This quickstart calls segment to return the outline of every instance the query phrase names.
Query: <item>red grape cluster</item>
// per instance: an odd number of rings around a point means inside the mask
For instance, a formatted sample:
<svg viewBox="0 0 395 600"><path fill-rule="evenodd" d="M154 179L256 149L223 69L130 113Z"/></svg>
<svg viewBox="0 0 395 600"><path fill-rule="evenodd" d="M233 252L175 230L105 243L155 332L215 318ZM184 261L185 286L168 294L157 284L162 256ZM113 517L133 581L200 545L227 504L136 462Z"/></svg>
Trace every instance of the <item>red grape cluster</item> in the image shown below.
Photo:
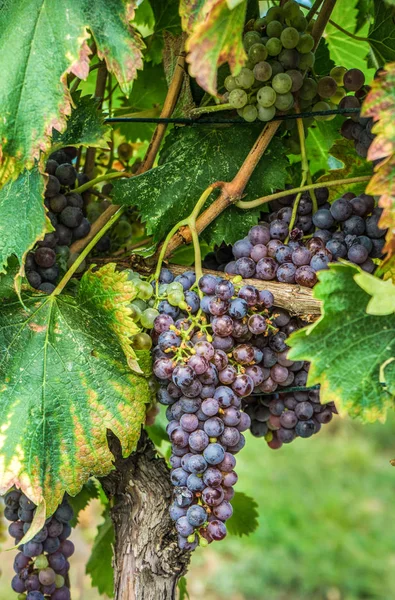
<svg viewBox="0 0 395 600"><path fill-rule="evenodd" d="M153 342L154 373L160 386L158 397L160 403L167 406L166 415L169 421L167 431L172 444L171 481L175 487L173 503L169 512L176 523L180 548L193 549L198 543L202 545L224 538L226 534L225 522L232 514L231 500L237 476L234 470L236 464L235 455L246 444L243 434L251 425L249 415L241 410L242 400L255 392L273 393L277 388L284 389L292 385L306 386L307 375L304 363L287 360L286 337L302 326L302 322L280 309L273 309L272 293L242 284L240 276L232 280L205 274L198 283L202 298L192 288L196 282L194 272L188 272L175 278L178 283L182 283L187 307L185 311L162 300L151 334ZM173 275L166 269L161 269L160 286L173 286Z"/></svg>
<svg viewBox="0 0 395 600"><path fill-rule="evenodd" d="M71 527L69 523L73 516L73 510L65 497L53 516L47 519L44 527L28 542L19 546L19 552L14 559L14 570L16 574L11 583L12 589L19 594L18 599L33 600L70 600L70 591L67 583L68 579L69 564L68 560L74 552L74 544L68 539L71 533ZM36 505L18 490L14 489L5 495L5 518L12 522L9 526L9 533L15 540L15 544L18 545L31 526L35 511Z"/></svg>
<svg viewBox="0 0 395 600"><path fill-rule="evenodd" d="M67 147L51 154L47 162L45 170L48 176L45 192L45 205L48 211L47 215L55 231L46 234L43 240L37 243L36 249L28 254L25 265L26 276L30 286L46 293L50 293L55 289L60 273L59 265L65 270L73 263L77 256L70 254L69 246L76 240L83 238L89 233L91 225L84 215L84 203L81 195L70 190L87 182L89 178L83 173L78 174L72 163L77 151L74 147Z"/></svg>
<svg viewBox="0 0 395 600"><path fill-rule="evenodd" d="M268 221L252 227L247 236L233 245L234 260L226 265L225 272L232 275L239 275L245 278L255 278L268 281L275 280L284 283L294 283L308 287L313 287L317 280L316 272L328 268L328 264L341 258L356 264L371 274L375 269L373 259L382 257L386 230L382 229L378 225L382 211L381 207L375 207L374 197L364 194L346 193L331 204L323 199L328 197L327 188L316 189L319 208L316 213L312 215L312 201L306 191L299 200L295 227L290 233L289 228L295 196L290 195L276 201L276 206L282 207L269 215ZM302 239L303 234L312 234L309 239Z"/></svg>
<svg viewBox="0 0 395 600"><path fill-rule="evenodd" d="M243 400L243 408L250 417L251 421L250 432L256 437L265 437L270 448L277 449L284 444L292 442L296 437L307 438L320 431L322 425L328 423L332 420L333 414L338 414L334 402L322 405L320 401L319 389L305 389L305 390L263 395L251 395Z"/></svg>

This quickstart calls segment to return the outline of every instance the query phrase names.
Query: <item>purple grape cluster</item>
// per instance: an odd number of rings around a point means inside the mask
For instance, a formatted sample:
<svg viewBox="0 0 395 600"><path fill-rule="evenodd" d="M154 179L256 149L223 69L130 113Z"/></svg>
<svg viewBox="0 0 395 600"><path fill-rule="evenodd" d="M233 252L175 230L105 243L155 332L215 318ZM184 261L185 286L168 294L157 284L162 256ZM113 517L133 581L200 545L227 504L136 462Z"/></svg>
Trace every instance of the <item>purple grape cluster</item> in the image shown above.
<svg viewBox="0 0 395 600"><path fill-rule="evenodd" d="M201 295L190 289L195 283L194 273L189 272L177 277L178 282L183 280L187 312L161 301L151 334L153 342L154 373L160 386L158 393L158 401L167 407L166 414L169 422L167 432L172 444L171 467L171 480L175 488L170 514L176 523L180 548L191 549L224 538L226 534L225 522L232 514L231 500L237 479L235 454L243 448L245 441L243 434L251 425L249 415L241 410L242 399L250 396L253 391L272 393L279 387L284 389L291 385L305 386L307 378L305 363L287 360L286 337L304 324L299 319L293 318L283 309L273 309L273 295L268 291L260 290L250 285L243 285L240 276L231 280L205 274L198 283ZM162 269L160 284L170 284L173 276L168 270Z"/></svg>
<svg viewBox="0 0 395 600"><path fill-rule="evenodd" d="M84 173L78 174L72 163L77 151L74 147L67 147L51 154L47 162L45 170L48 176L45 193L45 205L48 211L47 215L55 231L46 234L43 240L37 243L36 249L28 254L25 265L26 277L31 287L50 294L55 288L60 272L59 265L64 268L75 262L70 254L69 246L76 240L83 238L90 232L90 223L84 215L84 204L82 196L76 192L68 193L74 188L90 180Z"/></svg>
<svg viewBox="0 0 395 600"><path fill-rule="evenodd" d="M369 273L375 271L375 264L372 259L382 257L386 231L378 226L382 211L381 207L375 207L373 197L366 194L356 195L350 191L330 204L324 200L328 188L323 188L317 196L319 207L316 213L312 215L312 202L307 192L299 199L295 228L289 233L289 225L291 221L292 207L295 197L291 195L278 200L282 207L269 215L267 222L252 227L246 238L236 242L233 247L234 260L226 265L225 272L229 274L240 275L244 278L255 278L268 281L275 280L284 283L295 283L308 287L313 287L317 280L316 272L328 268L328 264L341 258L356 264ZM312 234L311 238L302 240L303 234ZM286 243L288 237L292 238Z"/></svg>
<svg viewBox="0 0 395 600"><path fill-rule="evenodd" d="M251 395L243 400L243 408L250 417L251 421L250 432L256 437L265 437L269 447L273 449L278 449L284 444L291 443L296 437L307 438L320 431L322 425L329 423L337 412L335 405L332 401L324 405L320 403L319 389L307 389L305 390L263 395Z"/></svg>
<svg viewBox="0 0 395 600"><path fill-rule="evenodd" d="M73 516L73 511L65 496L62 502L55 512L52 517L48 518L43 528L28 542L18 547L19 551L14 560L14 570L16 574L13 579L11 584L13 591L19 594L17 599L34 600L71 600L70 591L68 585L68 572L70 566L68 560L74 552L74 544L68 539L71 533L70 521ZM17 489L13 489L4 496L5 506L4 516L10 522L9 533L15 540L15 545L18 545L31 526L36 506L28 497Z"/></svg>
<svg viewBox="0 0 395 600"><path fill-rule="evenodd" d="M375 136L372 130L374 123L372 118L361 117L360 111L352 114L344 121L340 130L341 135L346 139L353 141L357 155L363 158L367 157L369 148ZM356 90L354 95L345 96L339 103L339 108L350 108L361 109L364 100L371 87L363 85L362 87ZM377 77L381 70L379 70L374 77Z"/></svg>

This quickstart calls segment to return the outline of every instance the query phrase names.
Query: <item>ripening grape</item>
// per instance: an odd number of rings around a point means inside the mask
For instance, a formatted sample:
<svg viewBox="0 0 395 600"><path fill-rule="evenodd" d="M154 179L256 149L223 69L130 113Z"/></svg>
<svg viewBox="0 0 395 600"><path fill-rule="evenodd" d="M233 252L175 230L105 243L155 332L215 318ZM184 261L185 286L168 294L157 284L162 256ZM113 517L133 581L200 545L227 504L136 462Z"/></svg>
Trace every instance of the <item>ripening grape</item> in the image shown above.
<svg viewBox="0 0 395 600"><path fill-rule="evenodd" d="M259 62L266 60L268 56L268 52L265 46L261 43L257 43L252 46L249 50L248 55L249 59L254 65Z"/></svg>
<svg viewBox="0 0 395 600"><path fill-rule="evenodd" d="M283 7L283 13L285 18L291 20L295 18L299 15L300 11L300 9L298 3L293 0L287 0Z"/></svg>
<svg viewBox="0 0 395 600"><path fill-rule="evenodd" d="M268 11L266 15L266 20L267 24L268 24L272 21L276 20L282 22L283 22L285 16L282 8L278 6L272 6Z"/></svg>
<svg viewBox="0 0 395 600"><path fill-rule="evenodd" d="M270 79L272 75L272 70L271 66L268 62L264 61L261 61L254 66L253 73L254 77L259 81L266 81Z"/></svg>
<svg viewBox="0 0 395 600"><path fill-rule="evenodd" d="M330 101L337 106L346 95L346 93L344 89L342 88L338 88L335 93L330 97Z"/></svg>
<svg viewBox="0 0 395 600"><path fill-rule="evenodd" d="M330 77L334 79L338 86L343 86L344 75L346 74L347 70L345 67L340 66L336 66L331 69L330 73Z"/></svg>
<svg viewBox="0 0 395 600"><path fill-rule="evenodd" d="M280 39L282 44L284 48L288 49L292 49L296 47L299 41L300 37L299 32L295 28L291 27L287 27L282 31Z"/></svg>
<svg viewBox="0 0 395 600"><path fill-rule="evenodd" d="M312 51L308 53L300 55L299 66L300 70L303 71L310 69L314 66L315 62L315 55Z"/></svg>
<svg viewBox="0 0 395 600"><path fill-rule="evenodd" d="M266 86L259 89L257 95L257 101L259 105L265 108L272 107L276 100L276 92L271 86Z"/></svg>
<svg viewBox="0 0 395 600"><path fill-rule="evenodd" d="M317 83L311 78L306 78L299 92L300 99L301 98L307 100L311 100L316 96L317 92Z"/></svg>
<svg viewBox="0 0 395 600"><path fill-rule="evenodd" d="M285 94L277 94L275 105L276 108L281 111L286 111L293 107L294 102L294 98L291 92L289 92Z"/></svg>
<svg viewBox="0 0 395 600"><path fill-rule="evenodd" d="M256 107L250 104L245 106L242 110L242 116L245 121L249 122L253 122L257 119L258 115L258 111Z"/></svg>
<svg viewBox="0 0 395 600"><path fill-rule="evenodd" d="M276 93L281 94L285 94L291 90L292 86L292 80L290 76L286 73L279 73L273 77L272 82L272 87Z"/></svg>
<svg viewBox="0 0 395 600"><path fill-rule="evenodd" d="M279 38L271 38L267 41L266 45L266 49L269 56L278 56L281 52L283 50L283 46Z"/></svg>
<svg viewBox="0 0 395 600"><path fill-rule="evenodd" d="M267 24L266 33L269 38L280 38L283 28L282 24L278 21L274 20Z"/></svg>
<svg viewBox="0 0 395 600"><path fill-rule="evenodd" d="M269 121L273 119L276 113L276 109L275 106L265 107L258 105L258 119L264 122L265 122Z"/></svg>
<svg viewBox="0 0 395 600"><path fill-rule="evenodd" d="M239 73L235 76L235 81L238 87L244 89L248 89L253 85L254 81L254 76L253 72L249 69L243 66Z"/></svg>
<svg viewBox="0 0 395 600"><path fill-rule="evenodd" d="M310 34L306 33L302 33L300 36L299 40L296 47L298 51L302 54L306 54L310 53L313 49L314 45L314 39Z"/></svg>
<svg viewBox="0 0 395 600"><path fill-rule="evenodd" d="M236 78L231 75L230 75L225 78L224 85L227 91L231 92L232 91L238 87L236 83L235 79Z"/></svg>
<svg viewBox="0 0 395 600"><path fill-rule="evenodd" d="M291 79L292 85L290 91L292 92L296 92L300 90L302 86L304 81L302 73L299 70L293 69L286 71L286 73Z"/></svg>
<svg viewBox="0 0 395 600"><path fill-rule="evenodd" d="M365 82L365 77L362 71L358 69L350 69L344 74L343 81L344 86L346 90L351 91L356 91L360 90L363 86Z"/></svg>
<svg viewBox="0 0 395 600"><path fill-rule="evenodd" d="M244 90L236 88L229 93L229 100L228 98L229 103L233 108L237 108L238 109L243 107L247 104L248 98L247 94Z"/></svg>
<svg viewBox="0 0 395 600"><path fill-rule="evenodd" d="M248 52L251 47L252 46L257 43L261 43L261 38L260 34L256 31L249 31L244 35L243 39L244 49Z"/></svg>
<svg viewBox="0 0 395 600"><path fill-rule="evenodd" d="M317 86L317 93L323 98L330 98L336 93L337 89L337 84L334 78L328 76L320 79Z"/></svg>
<svg viewBox="0 0 395 600"><path fill-rule="evenodd" d="M326 102L322 101L318 101L313 107L313 111L315 112L326 111L331 109L330 105ZM315 119L318 121L326 121L331 120L337 115L315 115Z"/></svg>

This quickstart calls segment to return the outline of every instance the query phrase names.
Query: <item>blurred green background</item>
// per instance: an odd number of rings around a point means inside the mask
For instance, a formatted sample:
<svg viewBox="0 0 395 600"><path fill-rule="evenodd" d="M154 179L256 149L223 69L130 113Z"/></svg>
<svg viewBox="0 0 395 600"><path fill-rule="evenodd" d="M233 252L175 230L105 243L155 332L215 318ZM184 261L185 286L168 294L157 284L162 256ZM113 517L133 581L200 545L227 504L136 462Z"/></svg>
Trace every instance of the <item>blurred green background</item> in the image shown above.
<svg viewBox="0 0 395 600"><path fill-rule="evenodd" d="M270 450L264 441L248 436L247 445L238 457L239 482L236 489L254 497L259 505L259 527L249 538L228 536L224 541L196 551L187 578L190 599L221 600L388 600L395 597L395 525L392 518L395 487L395 470L388 461L395 457L395 419L392 415L388 423L363 426L355 422L336 418L317 435L307 440L299 439L277 451ZM84 569L100 517L100 506L94 500L81 516L81 524L72 535L78 551L71 560L72 568L73 600L99 600L99 593L90 587L90 578L85 575ZM9 586L15 552L3 552L1 561L0 600L8 600L14 597ZM2 542L3 549L11 547L7 540Z"/></svg>

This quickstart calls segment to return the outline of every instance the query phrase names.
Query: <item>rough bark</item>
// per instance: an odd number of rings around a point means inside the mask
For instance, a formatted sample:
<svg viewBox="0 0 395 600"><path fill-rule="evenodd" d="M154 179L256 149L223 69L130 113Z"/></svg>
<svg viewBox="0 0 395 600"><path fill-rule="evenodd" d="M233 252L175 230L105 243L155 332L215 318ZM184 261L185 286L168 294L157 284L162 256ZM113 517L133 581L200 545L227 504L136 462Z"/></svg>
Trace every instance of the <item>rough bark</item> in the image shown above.
<svg viewBox="0 0 395 600"><path fill-rule="evenodd" d="M169 477L169 471L164 460L158 457L152 443L144 430L136 451L127 458L122 458L119 442L113 435L109 434L110 446L115 458L114 463L116 469L101 481L108 496L115 502L111 512L115 532L114 563L115 590L114 595L115 600L174 600L179 577L185 573L190 559L190 553L180 551L177 544L177 534L168 512L172 494L172 488Z"/></svg>

